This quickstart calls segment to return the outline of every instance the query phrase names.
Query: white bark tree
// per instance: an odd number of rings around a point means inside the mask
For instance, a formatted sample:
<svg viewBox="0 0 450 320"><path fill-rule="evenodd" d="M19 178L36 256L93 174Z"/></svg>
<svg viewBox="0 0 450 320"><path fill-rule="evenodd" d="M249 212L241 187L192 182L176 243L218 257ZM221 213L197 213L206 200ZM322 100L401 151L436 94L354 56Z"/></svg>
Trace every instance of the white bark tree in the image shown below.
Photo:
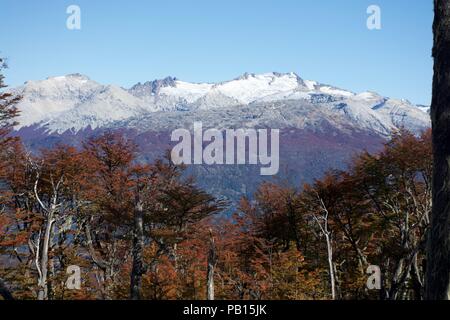
<svg viewBox="0 0 450 320"><path fill-rule="evenodd" d="M215 269L217 262L217 256L215 244L215 240L213 235L212 230L210 230L209 251L208 255L207 268L207 299L210 300L214 300L215 298L214 275Z"/></svg>
<svg viewBox="0 0 450 320"><path fill-rule="evenodd" d="M49 261L49 255L51 248L51 242L54 235L54 226L57 221L59 212L63 205L60 193L64 179L63 174L55 181L54 177L50 176L51 194L47 195L47 202L40 198L39 185L41 177L41 165L33 164L36 176L34 186L34 195L42 213L42 217L44 221L36 236L31 241L34 246L34 260L38 275L38 291L37 296L38 300L48 300L48 283Z"/></svg>
<svg viewBox="0 0 450 320"><path fill-rule="evenodd" d="M313 213L313 218L320 230L326 241L327 253L328 266L329 270L330 282L332 299L336 301L336 284L335 267L333 259L332 232L329 227L329 212L322 198L317 194L317 198L321 212L319 213Z"/></svg>

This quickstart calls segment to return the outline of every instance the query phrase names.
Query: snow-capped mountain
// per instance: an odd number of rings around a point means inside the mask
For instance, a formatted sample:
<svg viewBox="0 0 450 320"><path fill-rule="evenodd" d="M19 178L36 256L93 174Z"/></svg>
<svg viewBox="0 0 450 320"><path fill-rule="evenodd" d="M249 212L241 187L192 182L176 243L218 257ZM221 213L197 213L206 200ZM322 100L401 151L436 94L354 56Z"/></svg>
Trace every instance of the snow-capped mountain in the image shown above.
<svg viewBox="0 0 450 320"><path fill-rule="evenodd" d="M291 127L301 129L315 122L326 121L338 128L349 128L372 131L378 134L385 135L400 127L405 127L414 131L419 131L429 126L429 116L423 106L417 106L405 100L390 99L371 92L366 92L358 94L313 81L304 80L294 73L283 74L274 72L263 74L245 74L233 80L220 83L191 83L182 81L172 77L137 84L128 89L113 85L100 84L83 75L77 74L50 78L40 81L30 81L12 91L24 97L18 106L21 113L17 129L32 127L42 128L50 133L77 132L87 128L94 129L117 126L141 128L148 127L149 122L155 127L168 129L189 118L214 118L215 113L219 114L226 112L229 116L225 118L221 116L211 122L224 129L231 124L241 123L246 126L261 126L276 125L280 128ZM243 110L251 111L260 110L251 121L242 122ZM139 119L151 119L146 123L140 123Z"/></svg>
<svg viewBox="0 0 450 320"><path fill-rule="evenodd" d="M62 132L70 129L80 130L89 126L100 127L113 121L120 120L145 112L142 101L118 86L110 85L102 85L80 74L73 74L65 76L55 77L40 81L30 81L19 87L12 90L23 97L18 107L21 112L18 120L19 124L18 128L36 125L41 126L49 126L50 131Z"/></svg>
<svg viewBox="0 0 450 320"><path fill-rule="evenodd" d="M78 145L87 137L101 133L106 130L120 130L139 145L141 161L151 161L162 156L173 144L170 139L172 130L179 128L192 128L194 121L202 121L204 127L212 127L220 129L253 127L280 129L280 170L276 178L286 180L297 186L321 176L326 170L344 168L354 154L363 150L373 151L378 150L392 131L404 127L418 133L431 125L427 107L415 105L407 101L388 98L373 92L356 93L316 82L302 79L296 74L267 73L263 74L245 74L233 80L220 83L190 83L171 77L137 84L128 89L113 85L100 84L83 75L75 74L38 81L30 81L12 91L24 96L18 107L21 112L16 132L23 140L26 146L34 151L59 143ZM251 196L260 183L271 178L261 178L258 167L250 166L189 166L189 172L197 177L200 185L211 193L237 202L242 195Z"/></svg>

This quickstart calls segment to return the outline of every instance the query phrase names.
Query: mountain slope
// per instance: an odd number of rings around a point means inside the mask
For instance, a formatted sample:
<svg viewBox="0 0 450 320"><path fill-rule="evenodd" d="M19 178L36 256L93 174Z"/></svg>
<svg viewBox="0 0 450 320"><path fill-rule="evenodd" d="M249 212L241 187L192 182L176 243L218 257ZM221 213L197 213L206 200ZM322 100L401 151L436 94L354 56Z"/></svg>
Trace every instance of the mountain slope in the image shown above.
<svg viewBox="0 0 450 320"><path fill-rule="evenodd" d="M234 80L215 84L204 83L200 84L184 82L171 77L161 80L150 81L143 84L138 84L127 90L116 86L99 84L79 74L50 78L46 80L28 82L23 86L13 90L25 98L18 106L22 112L18 129L29 126L45 127L49 132L79 131L88 128L100 128L114 126L114 122L119 121L123 124L127 119L131 122L140 117L145 118L156 112L176 113L180 111L201 113L210 110L235 108L236 113L240 113L240 109L255 105L266 105L269 110L275 105L279 106L281 102L289 102L289 106L293 105L293 100L300 109L310 105L308 115L302 113L301 117L313 117L321 108L325 108L331 115L344 115L355 128L373 130L380 134L387 135L392 130L404 126L412 130L417 131L429 126L429 117L422 106L416 106L406 101L382 97L375 93L368 92L357 94L313 81L304 80L294 73L283 74L275 73L260 74L246 74ZM296 120L305 121L301 119L291 119L285 125L290 126ZM228 124L224 122L219 126L224 127Z"/></svg>
<svg viewBox="0 0 450 320"><path fill-rule="evenodd" d="M233 128L265 128L280 129L280 173L273 177L260 177L259 167L247 165L234 165L212 166L200 165L188 167L188 172L196 176L201 187L218 196L237 202L242 195L251 196L260 182L270 180L285 181L298 187L321 176L328 169L344 169L354 154L362 150L377 151L392 132L403 127L417 133L430 127L430 118L425 106L417 106L405 100L392 99L373 92L355 93L313 81L301 79L297 74L268 73L259 75L247 74L230 81L215 84L205 83L200 84L184 82L172 77L137 84L129 89L100 84L79 74L50 78L40 81L32 81L12 90L25 97L18 107L22 111L16 133L32 151L60 143L78 145L88 137L112 130L121 131L140 146L140 161L151 161L160 157L175 144L170 139L172 130L180 128L192 129L194 121L202 121L204 128L228 129Z"/></svg>

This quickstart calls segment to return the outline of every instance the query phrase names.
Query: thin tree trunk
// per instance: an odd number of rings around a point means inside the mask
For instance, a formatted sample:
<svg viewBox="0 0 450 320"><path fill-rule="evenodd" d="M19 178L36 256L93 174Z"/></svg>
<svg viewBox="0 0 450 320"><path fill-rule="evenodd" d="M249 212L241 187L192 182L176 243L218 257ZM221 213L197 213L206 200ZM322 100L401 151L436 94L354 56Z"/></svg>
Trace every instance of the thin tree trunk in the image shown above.
<svg viewBox="0 0 450 320"><path fill-rule="evenodd" d="M298 252L301 252L301 244L300 237L298 231L295 215L296 215L295 208L293 204L292 197L288 197L288 210L287 214L289 223L289 226L291 229L292 234L294 237L295 242Z"/></svg>
<svg viewBox="0 0 450 320"><path fill-rule="evenodd" d="M210 231L210 245L208 257L207 276L207 299L209 300L213 300L215 299L214 282L214 271L217 261L217 257L214 238L211 229Z"/></svg>
<svg viewBox="0 0 450 320"><path fill-rule="evenodd" d="M97 256L93 243L92 235L90 227L89 222L85 222L85 230L86 242L91 258L95 265L97 265L105 274L107 271L107 266L105 261Z"/></svg>
<svg viewBox="0 0 450 320"><path fill-rule="evenodd" d="M130 296L131 300L141 300L141 292L142 275L144 274L143 253L144 246L143 213L143 205L139 202L135 209L134 220L134 224L133 243L132 254L133 258L131 275Z"/></svg>
<svg viewBox="0 0 450 320"><path fill-rule="evenodd" d="M414 300L423 300L423 283L419 268L418 256L416 254L413 259L413 264L411 268L411 275L414 293Z"/></svg>
<svg viewBox="0 0 450 320"><path fill-rule="evenodd" d="M40 277L38 283L38 300L48 300L48 287L47 283L48 273L49 249L52 232L53 225L55 221L53 217L54 216L53 209L49 211L47 219L47 223L43 241L42 246L41 254L39 263L41 270Z"/></svg>
<svg viewBox="0 0 450 320"><path fill-rule="evenodd" d="M405 265L405 259L401 258L397 264L395 272L393 276L389 295L391 301L392 300L397 300L398 295L400 288L401 290L402 281Z"/></svg>
<svg viewBox="0 0 450 320"><path fill-rule="evenodd" d="M430 300L450 300L450 294L450 0L435 0L435 18L433 26L434 38L434 46L433 50L434 64L433 95L431 110L433 133L433 153L434 157L433 190L433 207L427 249L427 267L426 298Z"/></svg>
<svg viewBox="0 0 450 320"><path fill-rule="evenodd" d="M336 298L336 287L335 282L336 284L335 277L334 267L333 258L333 251L330 237L329 233L326 233L325 235L327 247L328 262L329 266L330 278L331 287L332 295L332 299L335 300Z"/></svg>
<svg viewBox="0 0 450 320"><path fill-rule="evenodd" d="M314 213L313 217L316 222L320 228L323 235L325 236L327 248L327 255L329 267L330 281L332 297L332 300L336 300L336 279L333 258L332 240L331 237L332 233L329 229L329 223L328 219L329 215L329 212L322 198L317 194L317 198L324 214L319 218ZM320 220L323 220L323 227L321 222Z"/></svg>

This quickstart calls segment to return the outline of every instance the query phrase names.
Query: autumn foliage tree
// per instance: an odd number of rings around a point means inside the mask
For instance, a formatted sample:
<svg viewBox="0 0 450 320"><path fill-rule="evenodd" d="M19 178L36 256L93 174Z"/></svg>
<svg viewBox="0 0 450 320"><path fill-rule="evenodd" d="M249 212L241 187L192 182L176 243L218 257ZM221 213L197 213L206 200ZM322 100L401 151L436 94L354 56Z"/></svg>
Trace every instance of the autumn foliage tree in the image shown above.
<svg viewBox="0 0 450 320"><path fill-rule="evenodd" d="M9 151L13 147L15 140L8 136L12 128L15 124L14 118L19 114L15 106L21 97L2 91L6 86L4 82L3 70L7 67L4 59L0 57L0 244L2 243L2 239L6 233L6 231L10 222L4 214L5 208L5 202L7 202L8 194L2 185L6 168L6 162ZM11 299L13 298L6 285L0 275L0 296L2 296L6 299ZM0 255L1 253L1 245L0 247Z"/></svg>
<svg viewBox="0 0 450 320"><path fill-rule="evenodd" d="M86 198L91 204L83 222L87 237L86 241L94 262L104 273L107 268L109 275L108 283L116 283L114 277L121 272L120 262L129 260L131 264L129 289L131 299L141 299L142 281L145 274L155 269L156 261L164 255L177 259L177 243L184 239L187 227L220 210L221 204L211 196L196 187L193 180L182 178L182 168L173 165L168 161L158 161L153 165L140 164L136 160L136 147L120 135L108 133L100 137L92 139L86 143L82 152L88 177L85 181ZM132 251L119 250L123 253L114 259L114 247L106 253L101 248L101 238L112 237L108 241L127 246L128 241ZM145 252L147 248L153 248L155 257L150 261L146 261ZM113 260L105 264L105 258Z"/></svg>
<svg viewBox="0 0 450 320"><path fill-rule="evenodd" d="M332 171L310 185L303 186L302 190L293 196L291 190L286 190L283 197L277 187L267 188L263 186L259 193L274 193L273 197L282 201L269 201L269 205L263 206L263 222L265 233L274 237L274 241L283 243L287 241L300 242L297 246L303 253L311 266L321 266L326 272L330 298L338 299L349 298L368 298L372 296L365 287L367 266L374 264L379 265L383 273L383 287L378 298L386 299L423 298L424 290L424 252L431 208L431 174L432 170L431 137L429 130L418 137L405 131L401 131L393 136L382 151L375 155L364 153L355 158L349 171ZM276 232L275 227L285 231Z"/></svg>

